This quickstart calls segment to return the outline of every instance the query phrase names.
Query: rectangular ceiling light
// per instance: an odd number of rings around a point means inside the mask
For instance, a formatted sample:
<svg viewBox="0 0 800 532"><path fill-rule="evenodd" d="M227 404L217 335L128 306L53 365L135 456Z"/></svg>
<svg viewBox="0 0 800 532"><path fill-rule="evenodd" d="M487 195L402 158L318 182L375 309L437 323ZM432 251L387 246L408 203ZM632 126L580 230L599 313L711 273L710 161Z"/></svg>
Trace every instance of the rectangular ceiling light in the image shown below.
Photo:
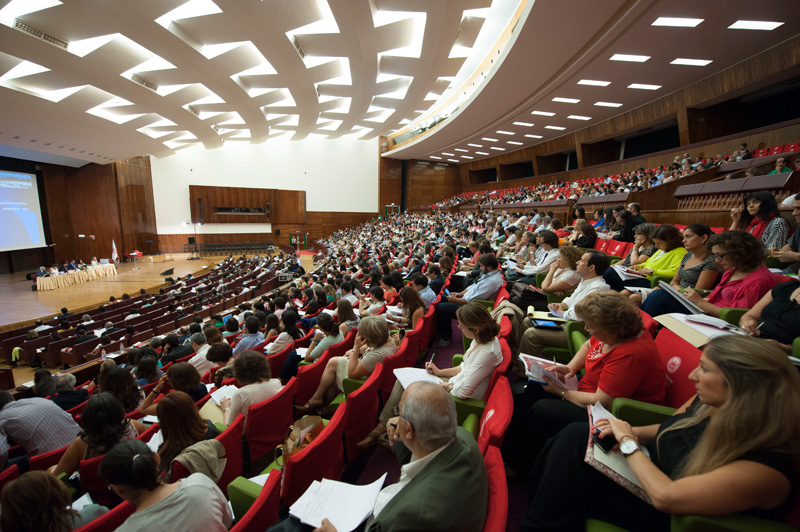
<svg viewBox="0 0 800 532"><path fill-rule="evenodd" d="M578 115L570 115L566 118L577 120L582 120L584 121L591 120L591 117L584 116Z"/></svg>
<svg viewBox="0 0 800 532"><path fill-rule="evenodd" d="M514 132L507 131L501 130L497 130L496 133L506 135L513 135L516 133Z"/></svg>
<svg viewBox="0 0 800 532"><path fill-rule="evenodd" d="M531 114L535 115L548 116L550 117L555 116L555 113L550 112L538 111L532 111Z"/></svg>
<svg viewBox="0 0 800 532"><path fill-rule="evenodd" d="M593 105L597 106L606 107L612 107L616 108L617 107L621 107L622 105L621 103L607 102L599 101L601 102L597 102Z"/></svg>
<svg viewBox="0 0 800 532"><path fill-rule="evenodd" d="M638 62L645 62L650 59L650 56L637 55L623 54L614 54L609 60L615 61Z"/></svg>
<svg viewBox="0 0 800 532"><path fill-rule="evenodd" d="M544 138L540 135L530 134L526 134L525 137L537 139L539 139Z"/></svg>
<svg viewBox="0 0 800 532"><path fill-rule="evenodd" d="M580 85L596 86L600 86L604 87L610 85L611 82L605 81L593 80L585 79L582 79L576 83Z"/></svg>
<svg viewBox="0 0 800 532"><path fill-rule="evenodd" d="M544 129L559 130L563 130L567 129L565 127L548 125L544 127L546 128Z"/></svg>
<svg viewBox="0 0 800 532"><path fill-rule="evenodd" d="M566 103L571 103L573 104L578 103L581 101L578 99L566 98L560 97L556 97L551 100L555 102Z"/></svg>
<svg viewBox="0 0 800 532"><path fill-rule="evenodd" d="M675 58L670 64L676 65L699 66L706 66L712 62L712 60L693 59L683 58Z"/></svg>
<svg viewBox="0 0 800 532"><path fill-rule="evenodd" d="M524 144L522 142L512 141L507 141L508 144L515 145L520 145Z"/></svg>
<svg viewBox="0 0 800 532"><path fill-rule="evenodd" d="M767 31L773 30L784 24L783 22L763 21L737 20L735 23L727 28L730 29L764 30Z"/></svg>
<svg viewBox="0 0 800 532"><path fill-rule="evenodd" d="M431 156L428 158L433 159L440 160L443 158L436 156Z"/></svg>
<svg viewBox="0 0 800 532"><path fill-rule="evenodd" d="M499 151L505 151L505 148L497 147L493 147L489 148L491 149Z"/></svg>
<svg viewBox="0 0 800 532"><path fill-rule="evenodd" d="M661 86L657 85L643 84L637 83L633 83L628 86L628 88L633 89L652 90L656 90L661 88Z"/></svg>
<svg viewBox="0 0 800 532"><path fill-rule="evenodd" d="M660 17L651 24L653 26L682 27L689 27L694 28L704 21L704 19L687 18L669 17Z"/></svg>
<svg viewBox="0 0 800 532"><path fill-rule="evenodd" d="M481 155L485 156L490 154L486 152L485 152L476 152L477 155Z"/></svg>
<svg viewBox="0 0 800 532"><path fill-rule="evenodd" d="M472 160L473 158L473 157L465 155L462 155L461 158Z"/></svg>
<svg viewBox="0 0 800 532"><path fill-rule="evenodd" d="M469 150L456 148L455 151L457 151L467 153L469 152Z"/></svg>
<svg viewBox="0 0 800 532"><path fill-rule="evenodd" d="M468 143L468 146L474 147L481 148L484 146L482 145L472 143Z"/></svg>
<svg viewBox="0 0 800 532"><path fill-rule="evenodd" d="M446 152L442 152L442 155L449 156L455 156L455 154Z"/></svg>
<svg viewBox="0 0 800 532"><path fill-rule="evenodd" d="M498 142L498 139L491 138L485 137L481 139L489 142Z"/></svg>
<svg viewBox="0 0 800 532"><path fill-rule="evenodd" d="M447 159L448 161L456 163L460 162L459 160L455 159Z"/></svg>
<svg viewBox="0 0 800 532"><path fill-rule="evenodd" d="M535 125L533 123L521 122L513 122L513 125L521 126L526 127L531 127Z"/></svg>

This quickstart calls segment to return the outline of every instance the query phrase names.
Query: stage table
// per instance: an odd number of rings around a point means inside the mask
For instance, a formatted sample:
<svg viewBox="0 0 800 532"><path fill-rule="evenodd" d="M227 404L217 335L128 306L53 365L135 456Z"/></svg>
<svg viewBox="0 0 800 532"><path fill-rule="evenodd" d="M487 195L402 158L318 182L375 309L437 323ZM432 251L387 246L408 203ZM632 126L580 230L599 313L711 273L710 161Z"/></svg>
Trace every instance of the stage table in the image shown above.
<svg viewBox="0 0 800 532"><path fill-rule="evenodd" d="M114 264L107 264L94 267L90 267L85 270L73 271L52 276L36 278L37 290L40 291L53 290L98 279L105 277L116 276L117 272Z"/></svg>

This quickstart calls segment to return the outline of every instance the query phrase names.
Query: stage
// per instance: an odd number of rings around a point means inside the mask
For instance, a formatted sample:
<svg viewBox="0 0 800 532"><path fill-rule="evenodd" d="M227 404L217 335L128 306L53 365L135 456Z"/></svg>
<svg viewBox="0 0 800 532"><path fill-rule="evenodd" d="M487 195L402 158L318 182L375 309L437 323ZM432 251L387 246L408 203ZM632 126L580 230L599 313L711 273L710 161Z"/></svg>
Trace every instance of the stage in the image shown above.
<svg viewBox="0 0 800 532"><path fill-rule="evenodd" d="M31 291L32 282L25 279L27 272L5 275L0 275L0 300L4 301L0 309L0 332L27 324L33 324L36 319L53 316L60 313L61 307L67 307L74 315L87 309L94 308L107 301L110 296L120 297L124 292L133 296L138 294L141 287L152 293L157 293L159 288L165 285L165 277L158 274L173 267L173 278L182 277L187 274L200 275L205 271L205 267L214 266L225 257L204 257L198 260L187 260L190 254L170 254L172 260L152 262L145 258L137 263L138 269L134 269L134 262L118 263L116 276L106 277L49 291Z"/></svg>

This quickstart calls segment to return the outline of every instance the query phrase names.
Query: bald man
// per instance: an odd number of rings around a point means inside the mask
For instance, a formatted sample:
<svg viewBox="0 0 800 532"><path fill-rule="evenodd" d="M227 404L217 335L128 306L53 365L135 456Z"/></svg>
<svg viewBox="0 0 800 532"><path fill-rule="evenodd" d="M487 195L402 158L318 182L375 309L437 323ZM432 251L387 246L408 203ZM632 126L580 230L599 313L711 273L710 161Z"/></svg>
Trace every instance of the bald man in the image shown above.
<svg viewBox="0 0 800 532"><path fill-rule="evenodd" d="M473 437L464 429L457 426L456 408L452 397L440 386L431 383L420 382L410 385L404 392L398 407L398 415L388 421L388 436L395 454L402 465L400 480L396 483L385 487L377 497L372 516L366 521L365 532L435 531L440 532L479 532L483 530L486 515L488 495L488 478L482 457ZM313 530L290 517L273 526L270 531ZM336 532L336 528L325 518L316 532ZM454 501L455 505L442 504L442 501Z"/></svg>

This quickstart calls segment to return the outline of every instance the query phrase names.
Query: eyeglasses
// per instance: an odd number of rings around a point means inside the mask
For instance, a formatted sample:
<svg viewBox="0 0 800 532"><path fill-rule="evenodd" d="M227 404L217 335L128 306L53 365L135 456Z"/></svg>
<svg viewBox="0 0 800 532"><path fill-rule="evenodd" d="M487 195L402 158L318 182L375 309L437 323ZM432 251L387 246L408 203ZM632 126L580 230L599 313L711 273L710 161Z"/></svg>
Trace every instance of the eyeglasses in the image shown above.
<svg viewBox="0 0 800 532"><path fill-rule="evenodd" d="M722 260L729 255L729 253L725 253L721 254L714 253L715 260Z"/></svg>
<svg viewBox="0 0 800 532"><path fill-rule="evenodd" d="M399 405L395 406L393 410L394 416L399 417L401 417L407 421L412 427L413 429L413 424L411 420L407 417L400 413Z"/></svg>

